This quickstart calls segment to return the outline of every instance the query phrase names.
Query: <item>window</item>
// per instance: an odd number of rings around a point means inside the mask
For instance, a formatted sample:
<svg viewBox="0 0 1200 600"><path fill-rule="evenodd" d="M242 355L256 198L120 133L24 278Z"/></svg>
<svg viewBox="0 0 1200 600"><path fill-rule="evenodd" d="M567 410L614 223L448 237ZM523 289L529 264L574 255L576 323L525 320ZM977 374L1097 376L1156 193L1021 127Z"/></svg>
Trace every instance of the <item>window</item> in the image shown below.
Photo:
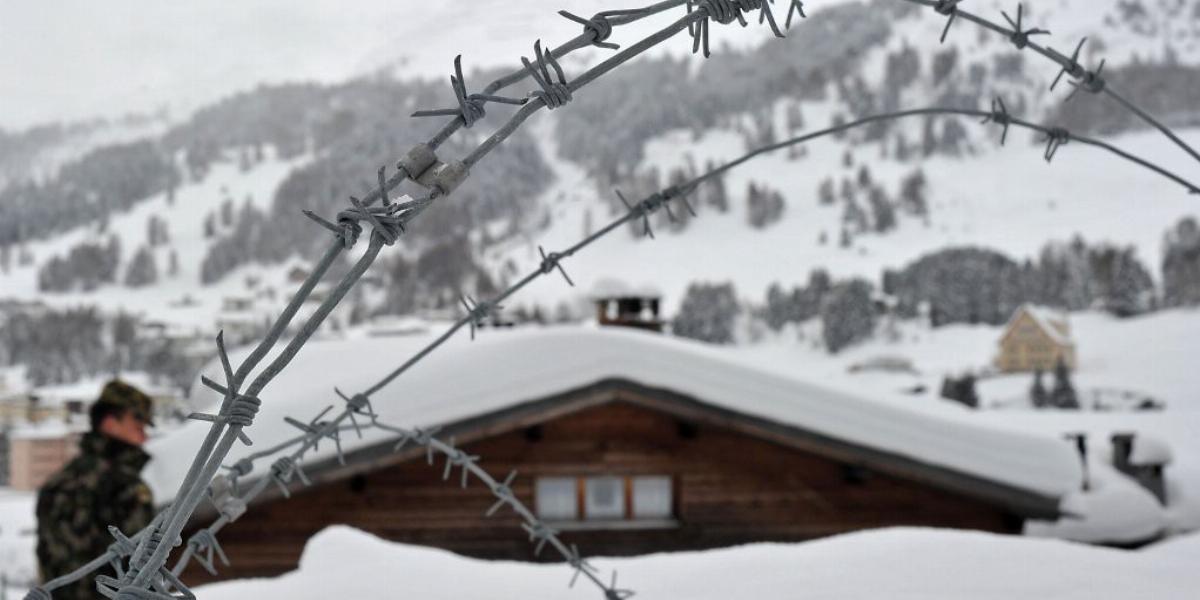
<svg viewBox="0 0 1200 600"><path fill-rule="evenodd" d="M592 520L621 519L625 517L625 506L624 481L617 477L593 477L585 479L585 519Z"/></svg>
<svg viewBox="0 0 1200 600"><path fill-rule="evenodd" d="M566 522L576 522L579 527L604 527L639 526L638 522L652 526L671 521L674 512L673 481L670 476L623 476L606 475L586 477L541 477L535 481L535 509L538 516L561 526Z"/></svg>
<svg viewBox="0 0 1200 600"><path fill-rule="evenodd" d="M669 477L662 476L632 477L632 510L634 519L667 519L672 517L672 483Z"/></svg>
<svg viewBox="0 0 1200 600"><path fill-rule="evenodd" d="M578 504L576 498L576 479L571 477L547 477L537 479L535 490L535 510L540 518L548 520L576 520L578 516Z"/></svg>

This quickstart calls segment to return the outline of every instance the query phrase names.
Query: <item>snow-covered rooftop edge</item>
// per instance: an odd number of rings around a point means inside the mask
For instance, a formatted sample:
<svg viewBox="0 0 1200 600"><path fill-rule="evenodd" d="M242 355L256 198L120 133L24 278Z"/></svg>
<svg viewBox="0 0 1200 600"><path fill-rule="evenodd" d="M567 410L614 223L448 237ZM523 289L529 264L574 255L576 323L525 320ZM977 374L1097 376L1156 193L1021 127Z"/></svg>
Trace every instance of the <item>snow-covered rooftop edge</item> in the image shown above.
<svg viewBox="0 0 1200 600"><path fill-rule="evenodd" d="M968 414L952 406L897 406L761 369L722 349L681 339L629 330L587 327L554 327L488 332L474 342L461 335L373 397L375 409L386 422L406 427L448 424L607 379L620 378L690 396L707 403L815 432L1055 498L1078 488L1082 477L1079 460L1069 445L1060 440L973 422ZM299 431L283 422L285 415L306 421L331 404L341 404L333 391L334 385L348 393L368 387L430 340L429 334L403 337L318 341L308 344L289 367L262 393L263 407L249 433L256 446L235 446L226 464L254 451L295 436ZM151 443L147 479L160 502L172 498L209 425L192 423ZM344 436L343 446L348 450L376 444L390 436L373 430L362 437ZM198 385L195 400L197 409L210 408L219 402L219 396ZM310 464L333 456L333 445L325 445L305 458ZM249 351L234 352L235 362Z"/></svg>

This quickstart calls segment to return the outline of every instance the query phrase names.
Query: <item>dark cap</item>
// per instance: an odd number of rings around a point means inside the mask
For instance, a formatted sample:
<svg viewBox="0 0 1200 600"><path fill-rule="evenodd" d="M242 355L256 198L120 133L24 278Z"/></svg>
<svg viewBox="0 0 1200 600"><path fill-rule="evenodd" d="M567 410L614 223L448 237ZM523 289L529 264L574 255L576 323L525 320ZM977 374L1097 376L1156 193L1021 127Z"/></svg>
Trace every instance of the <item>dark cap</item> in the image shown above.
<svg viewBox="0 0 1200 600"><path fill-rule="evenodd" d="M130 410L138 418L147 424L153 426L152 416L153 412L152 398L140 390L118 379L114 379L105 385L96 403L104 403Z"/></svg>

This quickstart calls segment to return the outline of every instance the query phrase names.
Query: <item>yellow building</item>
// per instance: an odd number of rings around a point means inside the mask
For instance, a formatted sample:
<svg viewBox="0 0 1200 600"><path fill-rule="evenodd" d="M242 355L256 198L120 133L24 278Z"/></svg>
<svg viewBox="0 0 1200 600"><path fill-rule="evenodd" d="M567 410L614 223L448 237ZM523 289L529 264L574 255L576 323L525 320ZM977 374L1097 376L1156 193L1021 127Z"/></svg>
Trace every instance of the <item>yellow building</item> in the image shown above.
<svg viewBox="0 0 1200 600"><path fill-rule="evenodd" d="M1076 349L1071 337L1070 326L1065 316L1043 307L1026 304L1018 308L1007 325L999 342L999 352L995 361L996 367L1005 372L1035 371L1052 371L1061 359L1073 371L1076 367Z"/></svg>

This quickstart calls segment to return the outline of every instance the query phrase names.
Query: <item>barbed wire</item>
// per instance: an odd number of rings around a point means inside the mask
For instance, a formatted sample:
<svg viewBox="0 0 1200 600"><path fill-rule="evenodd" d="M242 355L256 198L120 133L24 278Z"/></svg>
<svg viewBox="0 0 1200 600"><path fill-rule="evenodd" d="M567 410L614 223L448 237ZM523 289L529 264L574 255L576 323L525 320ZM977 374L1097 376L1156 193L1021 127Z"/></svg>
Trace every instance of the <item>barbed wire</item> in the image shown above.
<svg viewBox="0 0 1200 600"><path fill-rule="evenodd" d="M418 353L363 392L350 396L334 390L346 406L332 419L322 420L331 407L306 423L292 419L301 435L224 467L233 476L217 475L234 443L252 444L243 430L251 426L261 404L259 394L284 369L376 259L384 246L393 245L406 231L406 225L469 178L469 167L487 155L541 108L557 109L571 100L575 92L638 55L686 30L693 36L693 51L707 50L707 21L747 24L742 14L756 10L776 34L780 34L767 0L669 0L641 9L604 12L586 20L564 11L563 16L584 25L584 34L549 52L535 43L533 60L522 58L523 69L488 85L481 94L468 94L458 58L451 82L459 108L424 111L416 116L455 116L433 139L408 151L389 178L384 167L377 171L378 187L360 199L351 196L351 205L331 222L309 211L304 214L335 235L331 245L258 345L234 372L220 334L216 345L225 380L222 384L202 376L201 382L224 397L216 414L192 416L212 423L171 504L145 529L131 536L114 530L114 542L105 553L73 572L33 588L26 598L47 599L53 590L80 580L105 565L114 565L119 575L96 577L98 591L106 597L122 600L176 600L196 597L178 577L191 559L214 573L217 564L229 562L215 535L246 512L249 503L273 483L286 494L293 477L308 482L299 462L324 439L333 442L342 461L341 434L372 427L401 435L398 451L411 440L423 445L431 462L435 452L447 457L445 476L460 467L464 486L470 474L486 484L498 498L489 515L507 505L520 515L537 551L549 544L575 569L572 585L581 574L600 588L608 599L629 597L632 592L605 583L574 547L566 545L510 492L514 474L499 482L477 466L478 459L435 437L435 429L406 430L381 423L369 399L466 326L473 330L507 299L537 278L557 272L573 286L561 262L625 224L641 219L644 234L653 237L648 216L662 209L674 221L670 203L677 201L695 215L686 197L702 183L761 154L881 120L920 115L953 114L978 117L1003 126L1002 144L1011 125L1037 131L1047 135L1046 160L1051 160L1062 145L1070 141L1100 147L1197 192L1197 187L1167 169L1104 142L1011 117L1000 101L991 111L951 108L916 109L865 118L759 149L684 183L672 185L632 205L618 192L627 212L561 252L541 252L539 267L490 300L463 299L466 315ZM687 15L569 80L557 59L589 44L613 49L606 41L613 28L684 4L688 6ZM243 384L277 344L300 309L341 253L355 246L365 223L371 228L367 249L282 350L243 390ZM456 131L483 118L487 101L521 105L505 124L460 161L439 161L435 148ZM220 515L211 526L192 536L174 569L164 567L171 550L183 543L179 536L204 497L211 501ZM238 496L238 480L252 472L253 462L299 446L273 463L269 477L260 477L244 495ZM496 95L496 91L530 77L541 88L520 100ZM1074 57L1064 71L1092 91L1100 72L1079 74ZM409 179L426 190L416 197L389 198L389 193ZM942 14L978 19L956 8L960 0L937 3ZM789 2L788 25L794 13L804 16L802 2ZM1026 47L1035 48L1027 37L1041 32L1030 30L1022 39Z"/></svg>
<svg viewBox="0 0 1200 600"><path fill-rule="evenodd" d="M1078 61L1088 38L1080 39L1070 57L1048 45L1040 44L1032 37L1050 35L1048 30L1037 28L1025 28L1023 3L1018 2L1015 20L1006 11L1001 13L1008 26L960 8L965 0L900 0L908 3L930 8L947 19L940 39L943 43L956 19L961 19L1006 37L1018 51L1029 50L1055 63L1060 69L1049 89L1053 91L1065 76L1069 76L1074 89L1068 97L1069 101L1080 89L1096 95L1102 94L1111 99L1161 133L1195 160L1200 163L1200 154L1161 121L1115 90L1103 75L1105 61L1101 61L1096 69L1089 69Z"/></svg>

